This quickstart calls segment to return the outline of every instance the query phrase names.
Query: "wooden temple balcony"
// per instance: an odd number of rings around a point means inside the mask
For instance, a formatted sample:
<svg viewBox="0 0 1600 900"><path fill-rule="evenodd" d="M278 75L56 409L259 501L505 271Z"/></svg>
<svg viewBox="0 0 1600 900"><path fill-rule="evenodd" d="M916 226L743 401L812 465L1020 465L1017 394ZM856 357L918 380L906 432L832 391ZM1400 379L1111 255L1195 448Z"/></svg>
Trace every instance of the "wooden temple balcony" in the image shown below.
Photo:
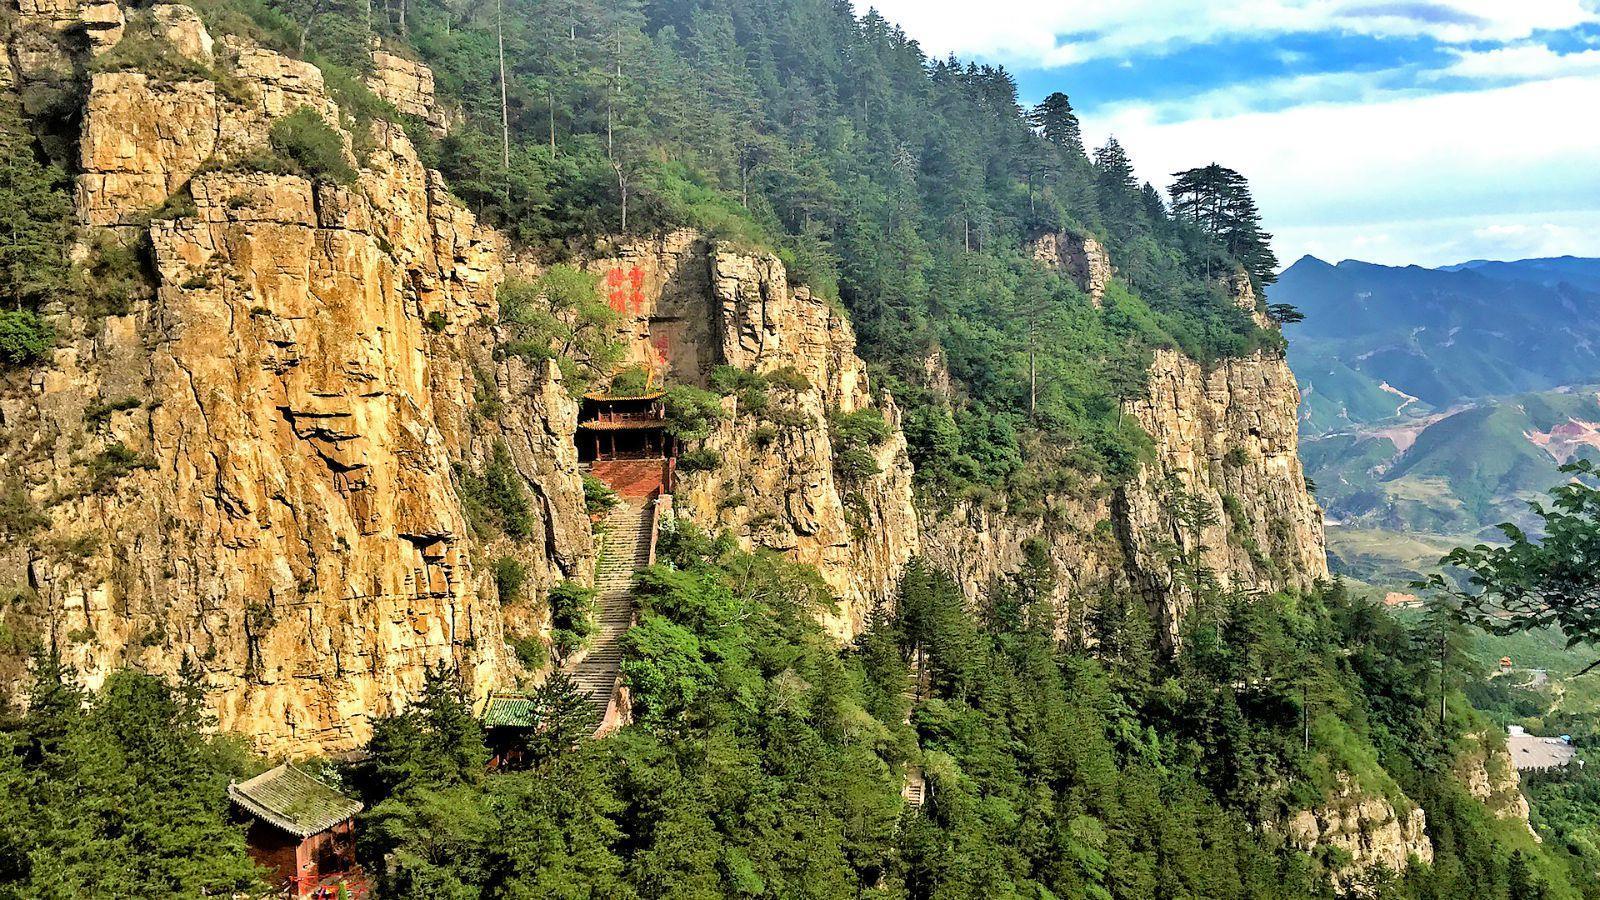
<svg viewBox="0 0 1600 900"><path fill-rule="evenodd" d="M594 393L585 395L580 414L576 439L581 462L633 459L660 459L675 455L676 443L666 431L666 409L662 400L664 392L657 391L637 396L623 397Z"/></svg>

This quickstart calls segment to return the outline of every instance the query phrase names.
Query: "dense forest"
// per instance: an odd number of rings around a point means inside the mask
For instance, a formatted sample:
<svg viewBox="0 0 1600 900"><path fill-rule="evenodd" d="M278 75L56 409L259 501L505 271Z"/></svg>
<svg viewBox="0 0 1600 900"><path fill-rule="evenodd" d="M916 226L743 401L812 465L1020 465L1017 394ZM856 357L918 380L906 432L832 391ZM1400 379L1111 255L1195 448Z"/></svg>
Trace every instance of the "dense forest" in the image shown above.
<svg viewBox="0 0 1600 900"><path fill-rule="evenodd" d="M1389 898L1577 898L1560 857L1541 850L1519 823L1493 818L1453 775L1453 760L1486 724L1460 699L1460 670L1447 669L1448 717L1438 718L1439 672L1427 630L1407 631L1379 607L1333 587L1312 596L1215 600L1191 620L1180 659L1158 657L1142 603L1106 602L1094 616L1095 654L1051 639L1050 566L1041 554L973 611L948 577L914 565L894 602L853 645L839 649L816 623L827 593L810 570L682 526L664 536L661 561L640 577L641 620L627 640L636 723L600 741L565 741L559 712L529 745L530 769L486 774L485 735L444 669L413 708L378 722L364 761L320 767L369 804L360 821L360 853L384 897L692 897L1334 898L1325 871L1346 861L1332 849L1314 856L1289 849L1272 825L1323 796L1341 770L1367 789L1425 807L1436 858L1400 874L1376 872L1357 885L1366 895ZM47 655L36 666L33 707L0 730L0 781L11 801L0 812L0 897L187 896L248 889L256 882L237 829L228 825L223 784L259 766L228 737L206 737L194 692L133 673L117 674L89 704ZM918 810L899 797L908 769L926 777L929 800Z"/></svg>

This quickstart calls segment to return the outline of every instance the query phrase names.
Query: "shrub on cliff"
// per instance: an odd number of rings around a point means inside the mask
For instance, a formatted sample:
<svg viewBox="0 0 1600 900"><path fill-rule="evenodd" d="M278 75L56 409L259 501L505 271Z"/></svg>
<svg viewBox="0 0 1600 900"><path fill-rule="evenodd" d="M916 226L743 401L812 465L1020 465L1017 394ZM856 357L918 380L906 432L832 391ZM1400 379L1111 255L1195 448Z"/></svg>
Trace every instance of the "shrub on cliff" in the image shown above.
<svg viewBox="0 0 1600 900"><path fill-rule="evenodd" d="M623 356L624 345L615 339L615 327L620 317L600 294L598 277L571 266L556 264L535 280L511 277L501 284L497 296L500 322L506 329L511 339L499 349L501 353L520 356L530 360L555 359L570 392L577 394L614 368Z"/></svg>
<svg viewBox="0 0 1600 900"><path fill-rule="evenodd" d="M339 133L318 112L307 106L302 106L289 115L279 119L272 124L269 134L269 145L277 153L293 163L300 173L311 179L332 181L341 184L353 183L357 174L346 159L343 141Z"/></svg>
<svg viewBox="0 0 1600 900"><path fill-rule="evenodd" d="M676 438L687 441L702 439L710 435L724 414L719 398L710 392L686 385L677 385L668 389L663 398L666 411L667 431Z"/></svg>
<svg viewBox="0 0 1600 900"><path fill-rule="evenodd" d="M66 175L57 168L40 164L35 154L35 143L13 102L0 102L0 366L23 365L42 359L54 345L55 330L36 313L40 306L64 293L70 266L66 255L71 237L70 205L65 191Z"/></svg>
<svg viewBox="0 0 1600 900"><path fill-rule="evenodd" d="M55 333L53 327L31 310L0 310L0 365L22 365L44 358L55 345Z"/></svg>
<svg viewBox="0 0 1600 900"><path fill-rule="evenodd" d="M461 466L457 468L458 487L464 511L473 530L482 538L498 531L515 540L525 539L531 535L534 521L522 477L513 464L508 447L503 440L495 442L489 464L479 473Z"/></svg>
<svg viewBox="0 0 1600 900"><path fill-rule="evenodd" d="M835 413L829 417L829 434L834 450L835 468L842 476L853 479L873 476L880 471L874 451L889 438L890 429L881 412L868 406L846 414Z"/></svg>

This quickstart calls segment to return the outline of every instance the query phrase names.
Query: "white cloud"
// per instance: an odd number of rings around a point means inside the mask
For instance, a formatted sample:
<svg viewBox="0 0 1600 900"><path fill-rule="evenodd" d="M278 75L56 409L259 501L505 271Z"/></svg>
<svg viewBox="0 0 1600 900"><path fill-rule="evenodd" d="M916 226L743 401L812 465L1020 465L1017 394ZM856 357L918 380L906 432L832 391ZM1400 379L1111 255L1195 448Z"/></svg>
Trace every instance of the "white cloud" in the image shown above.
<svg viewBox="0 0 1600 900"><path fill-rule="evenodd" d="M1564 54L1559 54L1542 44L1526 43L1483 51L1461 51L1452 64L1438 71L1435 75L1499 81L1552 78L1572 75L1600 73L1600 49Z"/></svg>
<svg viewBox="0 0 1600 900"><path fill-rule="evenodd" d="M1277 234L1282 264L1288 265L1307 253L1332 262L1353 258L1382 264L1436 266L1483 258L1505 260L1568 255L1595 256L1600 251L1594 236L1600 232L1600 210L1544 214L1512 214L1510 223L1501 215L1429 218L1328 227L1288 228Z"/></svg>
<svg viewBox="0 0 1600 900"><path fill-rule="evenodd" d="M1390 262L1450 262L1439 255L1467 251L1461 241L1489 247L1497 238L1472 231L1500 224L1557 225L1527 238L1541 248L1564 247L1562 252L1600 254L1600 121L1587 112L1600 107L1600 79L1566 78L1472 92L1301 105L1276 112L1241 112L1185 121L1165 121L1161 109L1145 104L1127 104L1085 121L1086 137L1096 144L1112 133L1129 149L1143 177L1163 187L1179 169L1217 160L1248 176L1285 263L1308 251L1338 259L1372 252L1380 245L1361 241L1382 234L1390 239L1382 246Z"/></svg>
<svg viewBox="0 0 1600 900"><path fill-rule="evenodd" d="M1449 43L1485 40L1503 42L1526 38L1539 29L1562 29L1600 20L1600 14L1589 0L1265 0L1120 0L989 0L980 4L965 0L853 0L859 13L873 6L888 19L902 25L930 54L941 56L952 52L1047 68L1095 58L1231 38L1328 31L1386 36L1428 35Z"/></svg>

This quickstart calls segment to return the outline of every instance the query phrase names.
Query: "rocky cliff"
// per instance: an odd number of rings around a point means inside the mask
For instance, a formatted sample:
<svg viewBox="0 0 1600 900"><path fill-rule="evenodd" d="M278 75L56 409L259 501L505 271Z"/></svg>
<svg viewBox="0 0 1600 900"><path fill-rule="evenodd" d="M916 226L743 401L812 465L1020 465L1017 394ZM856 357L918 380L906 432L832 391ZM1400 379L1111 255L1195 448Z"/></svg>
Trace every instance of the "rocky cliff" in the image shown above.
<svg viewBox="0 0 1600 900"><path fill-rule="evenodd" d="M1484 731L1470 735L1456 763L1456 776L1474 798L1482 802L1491 814L1497 818L1518 822L1532 834L1535 840L1540 840L1530 821L1530 806L1521 789L1521 781L1503 737L1499 732Z"/></svg>
<svg viewBox="0 0 1600 900"><path fill-rule="evenodd" d="M1057 615L1064 631L1081 631L1087 606L1103 591L1130 589L1146 597L1166 635L1175 636L1196 572L1209 572L1221 588L1255 591L1308 586L1328 577L1322 513L1308 490L1298 454L1297 410L1300 392L1284 357L1270 351L1222 361L1208 368L1173 350L1155 352L1143 393L1123 406L1153 440L1154 456L1133 479L1117 487L1091 484L1074 493L1042 498L1035 513L961 502L946 510L924 510L922 525L925 554L954 573L974 597L996 578L1019 568L1027 540L1043 540L1058 568ZM1037 257L1054 266L1065 238L1045 242ZM1247 280L1230 283L1240 305L1257 303Z"/></svg>
<svg viewBox="0 0 1600 900"><path fill-rule="evenodd" d="M766 407L745 409L735 393L722 398L726 416L701 448L715 454L718 463L701 472L682 471L675 494L675 509L705 528L731 531L748 547L765 547L815 566L843 602L829 618L830 629L842 637L853 636L874 603L890 594L906 562L919 551L918 527L912 501L911 468L893 399L871 388L850 325L840 309L801 286L790 285L783 263L770 254L745 251L680 231L660 239L631 242L588 263L601 277L614 309L622 313L632 360L666 373L670 381L705 387L719 365L779 379L765 394ZM888 439L869 450L874 471L845 470L830 430L836 418L862 410L875 410L888 425Z"/></svg>
<svg viewBox="0 0 1600 900"><path fill-rule="evenodd" d="M1357 786L1349 776L1340 775L1336 789L1317 807L1296 813L1286 824L1285 833L1292 846L1319 855L1331 871L1335 886L1360 896L1370 892L1364 888L1369 876L1383 869L1392 874L1404 871L1414 859L1430 864L1434 858L1433 847L1426 833L1426 817L1422 808L1406 803L1397 803Z"/></svg>
<svg viewBox="0 0 1600 900"><path fill-rule="evenodd" d="M4 613L8 629L51 638L92 685L117 666L199 674L225 726L259 735L264 748L293 753L350 748L364 740L368 720L413 696L430 664L451 664L475 694L527 674L511 650L548 627L543 595L558 580L591 578L594 553L573 440L578 405L554 368L502 353L495 291L507 271L530 267L509 257L505 240L456 204L395 123L358 123L335 103L317 68L233 35L214 38L188 6L160 4L124 16L93 4L27 12L9 37L10 84L49 78L55 63L88 75L76 143L76 208L90 262L110 238L149 249L150 288L110 315L60 310L65 341L50 364L7 384L0 398L0 452L24 504L49 522L0 552L20 600ZM725 416L678 479L677 514L815 566L842 599L829 626L847 638L920 552L952 570L974 595L1019 564L1024 541L1044 538L1060 573L1064 628L1079 625L1086 598L1110 587L1139 589L1174 627L1184 595L1174 555L1213 569L1224 586L1303 585L1325 575L1319 518L1296 459L1295 385L1281 359L1264 355L1204 368L1175 353L1156 354L1146 395L1126 407L1155 440L1155 462L1126 486L1046 499L1047 515L1027 517L970 503L919 518L895 402L869 383L850 325L837 306L792 283L777 257L683 233L598 247L582 257L619 318L630 356L679 383L708 387L718 366L753 374L766 386L762 405L738 389L722 397ZM304 107L336 129L358 178L346 185L259 170L272 122ZM368 87L436 131L448 124L424 66L378 50ZM529 509L517 539L479 520L472 489L492 467L511 468ZM1059 237L1042 257L1098 295L1114 271L1100 246ZM151 43L176 64L143 72L117 52L120 39ZM501 598L490 561L519 562L528 588ZM62 36L90 18L121 23L84 47ZM1216 512L1198 527L1171 514L1179 494ZM881 439L846 435L853 414L880 422Z"/></svg>
<svg viewBox="0 0 1600 900"><path fill-rule="evenodd" d="M169 675L195 672L224 728L254 734L262 750L294 755L350 749L365 741L371 720L414 697L429 666L450 665L475 696L527 675L513 650L549 627L544 593L560 579L590 580L595 555L573 436L579 406L554 366L503 353L495 291L513 262L503 239L456 203L395 123L358 124L336 104L315 67L231 35L214 39L191 8L162 4L130 14L124 31L190 63L148 71L109 65L87 77L77 144L76 209L88 263L121 245L148 248L149 287L111 315L59 309L65 341L48 365L14 377L0 389L0 464L16 475L6 501L28 510L29 532L0 551L11 604L3 612L6 633L54 644L91 687L121 665ZM879 471L840 476L828 427L831 417L870 407L898 426L893 401L871 390L844 315L802 287L792 287L776 257L734 250L687 233L589 254L607 297L623 317L635 358L663 362L674 381L704 385L714 366L794 374L769 423L736 408L708 441L723 464L684 479L681 514L816 565L844 601L832 624L847 637L918 546L904 441L897 428L871 452ZM272 122L307 107L335 129L358 176L348 185L259 170ZM379 51L368 86L436 130L447 125L425 68ZM12 83L38 73L16 63L37 38L81 70L85 52L57 34L89 13L73 7L35 16L12 33ZM526 508L516 539L483 520L474 486L508 467ZM497 560L519 562L527 584L514 596L499 596ZM116 53L110 36L93 53Z"/></svg>
<svg viewBox="0 0 1600 900"><path fill-rule="evenodd" d="M82 125L77 198L79 221L149 245L154 291L109 317L62 314L63 344L49 365L7 385L0 406L0 455L48 526L0 553L22 600L6 611L7 628L51 640L91 686L117 666L197 674L224 727L255 734L264 750L296 754L353 748L365 739L369 720L416 694L427 666L450 663L474 693L515 674L504 633L538 629L540 591L562 577L588 578L593 550L571 438L577 408L553 369L496 357L495 290L503 271L503 242L451 199L437 175L424 170L400 127L378 121L364 137L358 178L348 186L256 171L235 162L262 147L270 121L305 106L318 111L352 148L352 135L314 67L233 37L213 42L191 9L161 5L148 12L157 38L214 66L227 82L132 71L101 72L90 80ZM526 542L475 533L462 500L462 477L486 467L498 445L520 475L534 512ZM483 561L491 552L525 559L533 591L501 603Z"/></svg>

